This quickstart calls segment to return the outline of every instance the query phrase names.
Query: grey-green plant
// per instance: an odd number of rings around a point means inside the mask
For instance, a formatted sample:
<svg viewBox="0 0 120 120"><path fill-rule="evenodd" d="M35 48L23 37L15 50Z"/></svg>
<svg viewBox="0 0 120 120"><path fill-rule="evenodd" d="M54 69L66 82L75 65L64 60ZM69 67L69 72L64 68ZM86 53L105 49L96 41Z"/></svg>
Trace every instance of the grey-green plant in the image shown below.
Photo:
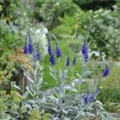
<svg viewBox="0 0 120 120"><path fill-rule="evenodd" d="M88 51L87 44L85 41L82 49L82 53L84 57L81 59L82 63L81 63L83 67L81 68L81 72L75 74L79 77L73 76L72 75L72 80L70 83L69 79L70 79L68 72L69 73L73 75L73 70L71 71L72 67L74 67L75 63L74 65L70 65L70 57L67 59L65 68L61 68L60 65L60 61L61 55L59 59L58 57L59 63L59 67L57 70L55 67L55 59L52 48L51 43L49 43L50 57L50 63L51 61L52 65L50 68L50 73L52 77L56 84L54 88L47 90L42 90L42 87L41 87L44 82L43 75L44 77L43 69L38 61L34 62L33 61L34 68L31 70L26 69L24 73L29 82L29 86L27 86L27 90L24 95L25 99L24 105L29 109L31 110L38 107L40 115L42 110L43 113L48 113L52 114L50 119L55 120L80 120L84 119L89 120L115 120L117 119L112 116L108 113L108 112L104 110L103 105L99 100L96 100L96 97L99 92L99 89L97 84L92 86L88 80L91 80L87 77L92 73L87 67L87 65L89 61L89 56ZM103 73L101 73L103 77L109 76L110 72L110 71L109 67L105 64L105 69ZM81 88L85 83L86 87Z"/></svg>

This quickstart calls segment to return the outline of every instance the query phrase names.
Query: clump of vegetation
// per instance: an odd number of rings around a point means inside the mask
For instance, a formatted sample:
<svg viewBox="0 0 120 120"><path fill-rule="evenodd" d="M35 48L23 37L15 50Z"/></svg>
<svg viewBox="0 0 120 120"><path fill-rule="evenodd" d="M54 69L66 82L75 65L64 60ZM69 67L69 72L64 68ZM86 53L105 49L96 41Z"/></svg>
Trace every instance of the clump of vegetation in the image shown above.
<svg viewBox="0 0 120 120"><path fill-rule="evenodd" d="M107 58L111 57L117 59L119 59L119 53L120 53L119 49L120 45L119 43L120 40L118 36L119 36L119 24L118 22L120 18L118 16L120 15L118 15L120 11L118 7L116 6L114 6L114 10L109 10L99 9L95 11L89 10L91 11L84 11L79 9L72 17L69 15L65 15L64 18L60 18L61 24L56 27L52 30L54 33L56 35L61 39L63 40L70 39L71 36L78 41L79 41L84 39L84 35L87 38L90 43L90 47L92 51L96 52L100 51L99 52L102 57L105 53L105 57ZM105 46L104 48L101 46ZM62 34L59 34L60 33Z"/></svg>

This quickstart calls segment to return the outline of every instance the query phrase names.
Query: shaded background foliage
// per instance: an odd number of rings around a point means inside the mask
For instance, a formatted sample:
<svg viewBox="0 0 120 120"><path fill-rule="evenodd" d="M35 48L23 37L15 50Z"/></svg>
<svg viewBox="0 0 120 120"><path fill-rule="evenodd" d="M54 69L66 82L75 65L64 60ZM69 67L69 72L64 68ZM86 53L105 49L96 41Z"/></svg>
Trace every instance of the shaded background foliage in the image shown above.
<svg viewBox="0 0 120 120"><path fill-rule="evenodd" d="M73 2L74 2L78 5L83 9L88 10L93 9L91 10L96 10L100 8L106 8L110 9L111 8L112 10L112 7L115 3L116 5L116 0L88 0L90 1L86 0L82 1L83 0L73 0Z"/></svg>

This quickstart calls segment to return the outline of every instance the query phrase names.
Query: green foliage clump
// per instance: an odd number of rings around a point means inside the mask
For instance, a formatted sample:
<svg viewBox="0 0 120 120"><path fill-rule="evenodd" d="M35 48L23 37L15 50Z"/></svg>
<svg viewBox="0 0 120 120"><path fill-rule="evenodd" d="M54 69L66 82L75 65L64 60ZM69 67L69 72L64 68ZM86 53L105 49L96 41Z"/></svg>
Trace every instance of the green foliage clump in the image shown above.
<svg viewBox="0 0 120 120"><path fill-rule="evenodd" d="M88 39L91 43L92 44L91 47L92 50L96 50L98 49L101 53L105 53L108 56L110 56L114 58L120 58L118 57L120 54L119 55L120 51L120 48L119 50L120 44L119 45L120 41L120 40L118 36L120 35L119 31L120 27L118 22L120 18L119 16L118 18L118 15L120 11L118 8L114 8L116 9L113 11L109 10L105 10L101 9L92 13L92 15L90 23L87 27L86 31L87 31L89 37L88 38Z"/></svg>
<svg viewBox="0 0 120 120"><path fill-rule="evenodd" d="M21 95L17 92L16 91L12 91L11 94L12 95L7 95L5 91L1 91L0 94L0 104L1 102L0 107L0 118L3 120L3 119L10 120L15 120L15 118L13 117L16 113L19 107L19 105L22 99Z"/></svg>
<svg viewBox="0 0 120 120"><path fill-rule="evenodd" d="M108 10L100 9L95 11L89 10L91 11L84 11L79 9L73 16L65 15L65 17L63 18L61 18L61 24L52 30L56 35L62 39L66 39L67 36L68 40L70 38L68 37L72 35L76 37L73 37L82 40L84 39L84 35L86 39L87 38L90 43L90 47L92 51L99 51L101 56L103 54L107 55L106 56L106 57L119 58L120 54L120 40L118 36L120 36L120 31L119 33L120 27L119 23L120 17L119 18L120 9L116 6L114 6L114 10ZM61 34L61 35L59 34L60 32ZM66 36L65 36L63 35L68 35Z"/></svg>
<svg viewBox="0 0 120 120"><path fill-rule="evenodd" d="M115 89L105 88L103 89L102 89L99 95L100 97L99 96L100 100L104 103L108 103L106 102L110 103L108 102L114 103L118 103L120 99L120 90L118 89L113 88Z"/></svg>
<svg viewBox="0 0 120 120"><path fill-rule="evenodd" d="M50 120L51 115L48 113L40 113L39 109L37 108L33 108L35 109L30 110L30 118L29 116L28 120L43 120L41 119L46 120Z"/></svg>
<svg viewBox="0 0 120 120"><path fill-rule="evenodd" d="M98 97L98 99L99 99L105 104L105 108L109 111L113 112L118 111L120 110L119 106L120 104L120 85L119 87L120 83L120 79L119 76L120 66L119 68L120 64L119 62L116 62L112 63L111 61L111 74L106 80L101 83L102 88Z"/></svg>
<svg viewBox="0 0 120 120"><path fill-rule="evenodd" d="M13 76L12 72L15 70L13 61L8 62L7 64L4 62L5 63L1 62L0 63L0 85L2 82L6 82L6 83L10 81L11 77Z"/></svg>
<svg viewBox="0 0 120 120"><path fill-rule="evenodd" d="M1 50L0 55L1 59L3 57L4 58L9 55L12 51L17 49L19 45L20 47L21 44L21 40L22 42L21 37L21 36L19 32L18 33L18 29L16 25L15 27L11 22L11 25L8 25L3 18L2 20L1 18L1 25L2 23L1 27L2 29L1 33L0 46Z"/></svg>
<svg viewBox="0 0 120 120"><path fill-rule="evenodd" d="M43 21L48 28L50 29L54 27L59 24L59 17L63 17L66 14L72 15L76 10L76 6L78 5L72 3L74 2L71 0L47 0L48 1L43 0L41 1L37 1L35 4L36 8L34 12L34 14L35 18L36 18L41 21Z"/></svg>

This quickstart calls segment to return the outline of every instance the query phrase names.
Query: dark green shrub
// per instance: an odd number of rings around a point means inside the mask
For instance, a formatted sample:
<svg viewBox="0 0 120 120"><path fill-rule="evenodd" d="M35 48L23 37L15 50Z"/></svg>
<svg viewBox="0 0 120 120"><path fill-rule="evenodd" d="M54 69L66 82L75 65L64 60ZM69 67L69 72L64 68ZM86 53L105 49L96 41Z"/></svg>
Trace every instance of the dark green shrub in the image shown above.
<svg viewBox="0 0 120 120"><path fill-rule="evenodd" d="M88 10L90 9L95 10L101 8L111 8L112 5L116 4L116 1L114 0L72 0L83 9Z"/></svg>

